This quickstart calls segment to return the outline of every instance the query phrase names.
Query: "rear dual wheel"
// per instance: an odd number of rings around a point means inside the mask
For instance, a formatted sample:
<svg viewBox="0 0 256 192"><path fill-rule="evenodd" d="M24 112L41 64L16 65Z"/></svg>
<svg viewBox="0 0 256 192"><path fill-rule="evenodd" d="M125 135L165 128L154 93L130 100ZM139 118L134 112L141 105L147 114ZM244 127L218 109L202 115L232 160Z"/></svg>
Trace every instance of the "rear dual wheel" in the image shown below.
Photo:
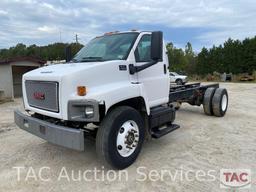
<svg viewBox="0 0 256 192"><path fill-rule="evenodd" d="M222 88L218 88L217 90L216 88L212 101L213 112L215 116L220 117L224 116L227 110L228 104L228 95L227 90Z"/></svg>
<svg viewBox="0 0 256 192"><path fill-rule="evenodd" d="M203 104L204 111L206 115L213 115L212 99L214 95L215 91L215 88L207 88L204 95Z"/></svg>
<svg viewBox="0 0 256 192"><path fill-rule="evenodd" d="M210 115L214 115L218 117L223 117L225 114L227 110L228 106L228 94L226 89L220 88L208 88L205 92L204 96L203 105L204 110L205 114Z"/></svg>

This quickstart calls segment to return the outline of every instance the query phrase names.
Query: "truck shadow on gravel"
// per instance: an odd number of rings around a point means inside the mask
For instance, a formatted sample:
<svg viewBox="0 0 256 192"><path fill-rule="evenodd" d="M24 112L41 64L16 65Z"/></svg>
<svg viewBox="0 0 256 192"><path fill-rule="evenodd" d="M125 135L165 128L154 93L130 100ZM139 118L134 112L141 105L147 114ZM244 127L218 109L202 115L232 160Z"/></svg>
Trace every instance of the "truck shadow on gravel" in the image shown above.
<svg viewBox="0 0 256 192"><path fill-rule="evenodd" d="M182 108L182 107L177 111L176 115L194 115L194 116L196 115L200 117L201 117L201 116L205 118L206 117L207 117L204 112L202 108L202 110L198 110L197 108L192 108L188 107L190 108L184 108L186 107ZM215 117L213 116L208 116L211 117Z"/></svg>
<svg viewBox="0 0 256 192"><path fill-rule="evenodd" d="M91 170L95 169L108 171L109 170L113 170L118 172L118 170L114 169L100 160L97 155L95 149L96 147L94 142L89 140L90 141L86 141L85 147L85 151L77 151L49 143L50 142L45 142L34 145L30 144L26 146L22 153L27 157L26 162L35 162L43 166L48 166L55 170L60 170L63 166L68 170L72 170L76 171L80 170L84 171L85 170ZM142 154L140 155L135 163L135 166L147 166L148 157L152 160L156 160L159 158L155 156L155 152L150 149L154 149L161 152L161 148L168 143L170 144L170 139L173 139L168 137L167 135L165 139L157 140L156 139L146 140L143 145ZM133 165L129 167L133 170ZM172 142L176 142L174 138Z"/></svg>
<svg viewBox="0 0 256 192"><path fill-rule="evenodd" d="M86 139L85 146L85 151L78 151L53 144L48 142L44 142L33 146L27 144L26 153L30 154L32 158L36 158L32 160L36 162L37 162L41 161L44 166L48 166L49 161L54 161L49 163L52 164L56 164L57 162L58 166L60 166L68 168L83 169L82 170L86 169L101 168L102 166L101 162L98 159L95 150L96 147L94 142L89 140L87 141Z"/></svg>

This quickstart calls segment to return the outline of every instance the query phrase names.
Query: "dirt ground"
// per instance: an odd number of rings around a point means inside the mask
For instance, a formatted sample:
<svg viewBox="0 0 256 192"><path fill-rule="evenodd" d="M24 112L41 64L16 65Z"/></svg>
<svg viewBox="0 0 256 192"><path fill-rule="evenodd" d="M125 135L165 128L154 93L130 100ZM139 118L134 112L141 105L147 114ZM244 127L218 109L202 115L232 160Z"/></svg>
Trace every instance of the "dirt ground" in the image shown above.
<svg viewBox="0 0 256 192"><path fill-rule="evenodd" d="M87 191L85 192L96 191L182 191L196 192L203 191L226 191L226 189L220 189L219 171L224 168L237 169L251 169L252 175L252 187L247 191L255 191L256 187L256 175L253 173L256 172L256 84L224 83L220 87L227 87L229 94L229 110L224 118L211 117L204 115L202 107L195 107L184 104L177 113L176 122L181 128L157 140L152 140L145 142L141 154L134 164L125 170L127 175L118 178L118 180L104 179L104 177L121 173L113 170L110 175L110 170L102 165L97 159L95 151L95 146L93 142L88 142L86 152L78 152L61 147L53 145L39 138L19 129L13 122L13 110L17 108L22 108L22 102L20 98L12 102L0 105L0 191L18 191L22 192L37 191ZM173 178L164 171L175 173L176 171L185 172L190 170L194 170L188 173L190 179ZM94 169L99 170L99 177L95 178L92 172L88 172L86 179L82 178L75 180L71 176L78 178L79 173L87 171L93 171ZM195 179L194 173L197 171L206 172L205 180ZM58 177L63 173L70 178ZM19 174L16 167L22 167Z"/></svg>

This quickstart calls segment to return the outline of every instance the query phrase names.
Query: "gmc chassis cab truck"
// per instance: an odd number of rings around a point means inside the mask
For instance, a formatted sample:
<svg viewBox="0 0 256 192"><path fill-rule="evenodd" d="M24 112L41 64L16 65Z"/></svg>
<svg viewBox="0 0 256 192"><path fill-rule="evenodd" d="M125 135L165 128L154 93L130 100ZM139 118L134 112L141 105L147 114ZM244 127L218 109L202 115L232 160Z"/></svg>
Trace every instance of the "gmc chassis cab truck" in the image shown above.
<svg viewBox="0 0 256 192"><path fill-rule="evenodd" d="M170 87L170 80L168 68L168 60L162 32L158 31L153 32L143 31L130 31L123 32L107 33L92 40L76 54L74 58L65 64L59 64L40 68L24 74L22 83L25 114L19 111L15 111L15 122L20 128L54 144L81 151L85 150L85 140L91 138L96 139L96 151L99 158L116 169L124 169L135 161L140 152L145 138L159 138L177 129L179 125L174 124L176 110L183 101L199 107L202 103L205 114L221 117L225 115L228 105L228 95L226 89L220 88L218 84L204 85L197 83Z"/></svg>

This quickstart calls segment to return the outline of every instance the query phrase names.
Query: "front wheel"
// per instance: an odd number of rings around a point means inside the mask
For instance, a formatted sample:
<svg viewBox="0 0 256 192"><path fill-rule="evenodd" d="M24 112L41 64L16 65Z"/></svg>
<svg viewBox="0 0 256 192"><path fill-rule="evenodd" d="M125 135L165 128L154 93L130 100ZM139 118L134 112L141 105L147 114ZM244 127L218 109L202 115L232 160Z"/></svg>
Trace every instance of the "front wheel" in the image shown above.
<svg viewBox="0 0 256 192"><path fill-rule="evenodd" d="M99 128L96 139L96 151L100 159L107 163L114 168L119 169L123 169L131 165L135 161L139 154L144 140L145 130L143 120L139 112L133 108L126 106L121 106L113 109L104 119Z"/></svg>

